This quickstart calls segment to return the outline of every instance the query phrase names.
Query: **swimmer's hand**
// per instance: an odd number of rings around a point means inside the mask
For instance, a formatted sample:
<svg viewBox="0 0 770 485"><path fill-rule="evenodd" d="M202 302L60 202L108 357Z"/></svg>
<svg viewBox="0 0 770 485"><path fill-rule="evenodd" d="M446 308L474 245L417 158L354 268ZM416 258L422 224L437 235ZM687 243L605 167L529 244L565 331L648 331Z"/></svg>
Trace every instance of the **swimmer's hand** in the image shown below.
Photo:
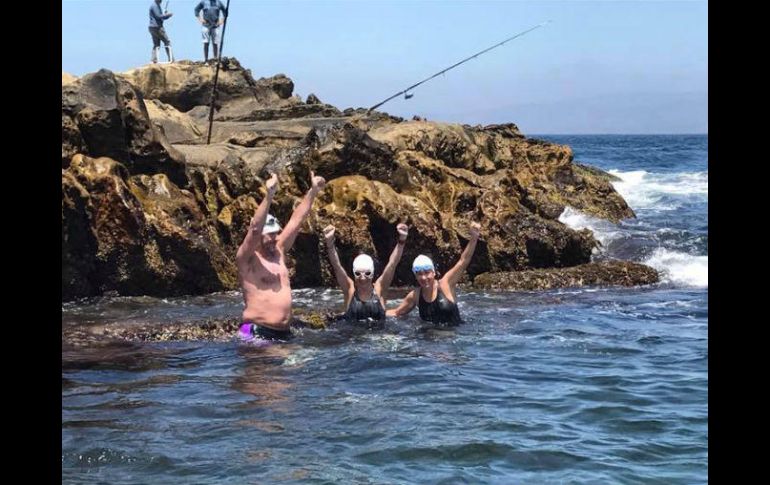
<svg viewBox="0 0 770 485"><path fill-rule="evenodd" d="M399 223L397 226L397 231L399 239L400 242L404 242L406 239L408 234L409 228L405 223Z"/></svg>
<svg viewBox="0 0 770 485"><path fill-rule="evenodd" d="M472 222L470 226L470 234L471 238L477 239L479 238L481 226L478 222Z"/></svg>
<svg viewBox="0 0 770 485"><path fill-rule="evenodd" d="M327 225L323 230L323 236L327 244L333 245L335 238L335 227L332 225Z"/></svg>
<svg viewBox="0 0 770 485"><path fill-rule="evenodd" d="M326 181L323 177L319 176L316 176L312 170L310 172L312 189L313 189L317 192L321 190L325 187Z"/></svg>
<svg viewBox="0 0 770 485"><path fill-rule="evenodd" d="M278 185L278 179L276 174L272 173L269 179L265 182L265 186L268 192L268 193L271 197L274 195Z"/></svg>

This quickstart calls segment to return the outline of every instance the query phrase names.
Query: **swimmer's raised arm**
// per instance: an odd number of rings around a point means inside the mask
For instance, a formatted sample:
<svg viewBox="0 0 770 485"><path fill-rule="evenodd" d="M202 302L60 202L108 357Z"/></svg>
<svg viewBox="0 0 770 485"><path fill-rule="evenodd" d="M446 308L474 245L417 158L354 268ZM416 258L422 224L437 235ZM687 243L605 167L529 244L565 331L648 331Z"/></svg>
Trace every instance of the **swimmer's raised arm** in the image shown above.
<svg viewBox="0 0 770 485"><path fill-rule="evenodd" d="M339 258L335 245L335 227L332 225L328 225L323 231L323 235L327 250L327 254L338 284L344 295L346 307L349 303L353 282L347 274L341 264Z"/></svg>
<svg viewBox="0 0 770 485"><path fill-rule="evenodd" d="M409 228L406 224L402 223L397 225L398 240L396 245L392 252L388 262L385 267L382 274L374 284L375 290L381 297L385 298L386 293L390 286L395 274L395 270L402 256Z"/></svg>
<svg viewBox="0 0 770 485"><path fill-rule="evenodd" d="M326 182L324 178L320 176L316 176L311 169L310 173L311 181L311 187L299 205L295 208L289 221L280 235L278 239L278 243L284 252L288 252L292 247L302 225L309 214L314 200L317 195L325 186Z"/></svg>
<svg viewBox="0 0 770 485"><path fill-rule="evenodd" d="M450 289L454 294L454 290L458 282L470 263L476 247L480 232L480 224L477 222L472 222L470 228L470 238L458 261L451 269L446 272L445 277Z"/></svg>
<svg viewBox="0 0 770 485"><path fill-rule="evenodd" d="M266 221L271 203L278 186L278 182L277 175L273 173L265 182L266 194L259 205L251 221L245 237L236 254L236 263L240 265L247 261L261 245L262 237L262 231Z"/></svg>

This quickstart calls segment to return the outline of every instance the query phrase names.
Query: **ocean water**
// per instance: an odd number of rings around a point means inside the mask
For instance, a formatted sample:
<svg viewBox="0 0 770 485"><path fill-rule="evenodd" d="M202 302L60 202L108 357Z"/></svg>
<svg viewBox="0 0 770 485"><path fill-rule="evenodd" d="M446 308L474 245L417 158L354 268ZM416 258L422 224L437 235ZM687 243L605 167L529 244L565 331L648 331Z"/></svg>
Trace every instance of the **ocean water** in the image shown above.
<svg viewBox="0 0 770 485"><path fill-rule="evenodd" d="M451 330L424 330L416 314L373 331L344 327L323 331L304 330L291 344L258 349L236 342L106 343L84 347L62 347L62 483L173 483L177 484L320 483L404 484L411 483L635 483L688 484L708 482L708 136L540 136L572 146L577 161L605 169L622 179L614 184L638 216L614 226L567 208L560 218L566 225L591 228L602 243L593 259L620 258L644 262L664 272L661 284L631 289L584 288L534 292L460 292L460 307L467 324ZM103 298L62 305L62 326L195 320L239 315L242 305L238 291L189 298ZM296 289L295 306L340 309L342 298L336 289Z"/></svg>

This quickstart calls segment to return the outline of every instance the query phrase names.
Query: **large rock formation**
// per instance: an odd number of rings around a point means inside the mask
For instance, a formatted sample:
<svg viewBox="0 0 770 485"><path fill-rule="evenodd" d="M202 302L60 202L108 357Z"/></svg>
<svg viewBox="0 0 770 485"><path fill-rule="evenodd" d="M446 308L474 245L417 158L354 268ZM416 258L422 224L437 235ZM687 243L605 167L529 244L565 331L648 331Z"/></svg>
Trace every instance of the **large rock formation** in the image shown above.
<svg viewBox="0 0 770 485"><path fill-rule="evenodd" d="M470 220L482 223L482 237L468 272L469 280L479 274L547 268L571 268L588 262L597 243L590 231L574 231L557 220L566 205L614 222L635 215L612 187L607 173L574 163L571 148L525 137L513 124L474 127L422 121L407 121L382 113L348 109L342 112L311 95L305 103L293 93L293 82L283 74L256 80L232 58L222 64L211 145L205 145L214 65L193 62L148 66L117 75L105 70L78 78L62 75L62 292L65 299L109 293L163 295L202 293L238 287L234 257L253 212L264 194L263 181L271 171L278 174L281 186L271 211L284 223L308 188L310 169L326 178L329 186L320 194L289 258L294 287L335 284L318 235L328 222L338 226L338 250L345 266L362 250L384 263L395 243L395 225L403 220L412 226L403 261L422 253L433 255L440 271L453 265L466 242ZM393 284L406 285L414 281L407 264L401 264Z"/></svg>

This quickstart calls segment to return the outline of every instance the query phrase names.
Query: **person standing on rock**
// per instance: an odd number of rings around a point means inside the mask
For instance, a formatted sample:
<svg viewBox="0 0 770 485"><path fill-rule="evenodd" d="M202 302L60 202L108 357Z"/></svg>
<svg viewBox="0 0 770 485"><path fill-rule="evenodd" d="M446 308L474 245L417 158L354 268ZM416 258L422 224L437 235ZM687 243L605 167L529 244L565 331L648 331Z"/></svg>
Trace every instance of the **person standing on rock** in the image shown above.
<svg viewBox="0 0 770 485"><path fill-rule="evenodd" d="M309 214L315 197L324 187L326 183L324 177L316 176L311 170L311 187L301 202L295 209L290 219L283 230L275 217L267 213L278 185L277 175L272 174L265 184L267 192L252 218L246 235L236 254L236 263L245 304L240 329L240 335L245 341L255 339L285 341L292 337L289 326L292 316L292 297L288 270L285 263L285 255L291 249L303 223Z"/></svg>
<svg viewBox="0 0 770 485"><path fill-rule="evenodd" d="M463 323L459 313L456 295L456 285L471 261L480 233L480 223L472 222L470 228L470 239L461 255L459 260L442 278L437 280L435 267L431 259L424 255L420 255L415 258L412 268L419 286L408 294L399 306L386 312L387 316L394 316L399 317L407 315L414 307L418 306L420 318L431 323L447 325L456 325Z"/></svg>
<svg viewBox="0 0 770 485"><path fill-rule="evenodd" d="M208 62L209 43L213 41L213 49L214 59L218 58L218 52L221 40L219 27L224 23L224 20L228 13L225 7L220 0L201 0L194 9L195 15L202 25L202 35L204 50L204 62ZM220 19L220 12L222 16Z"/></svg>
<svg viewBox="0 0 770 485"><path fill-rule="evenodd" d="M162 12L160 5L162 0L154 0L154 3L150 6L149 13L149 31L151 35L153 43L152 57L151 58L153 64L158 63L158 53L161 41L163 41L169 64L174 61L171 46L171 42L167 35L163 26L163 22L174 14L170 12Z"/></svg>
<svg viewBox="0 0 770 485"><path fill-rule="evenodd" d="M408 226L403 223L397 224L398 241L380 277L374 282L374 260L366 254L360 254L354 259L352 267L354 280L348 276L341 264L334 244L335 228L332 224L325 228L323 233L326 244L328 256L338 284L344 295L346 311L343 318L349 321L374 320L385 320L385 297L394 276L396 267L401 259L408 232Z"/></svg>

